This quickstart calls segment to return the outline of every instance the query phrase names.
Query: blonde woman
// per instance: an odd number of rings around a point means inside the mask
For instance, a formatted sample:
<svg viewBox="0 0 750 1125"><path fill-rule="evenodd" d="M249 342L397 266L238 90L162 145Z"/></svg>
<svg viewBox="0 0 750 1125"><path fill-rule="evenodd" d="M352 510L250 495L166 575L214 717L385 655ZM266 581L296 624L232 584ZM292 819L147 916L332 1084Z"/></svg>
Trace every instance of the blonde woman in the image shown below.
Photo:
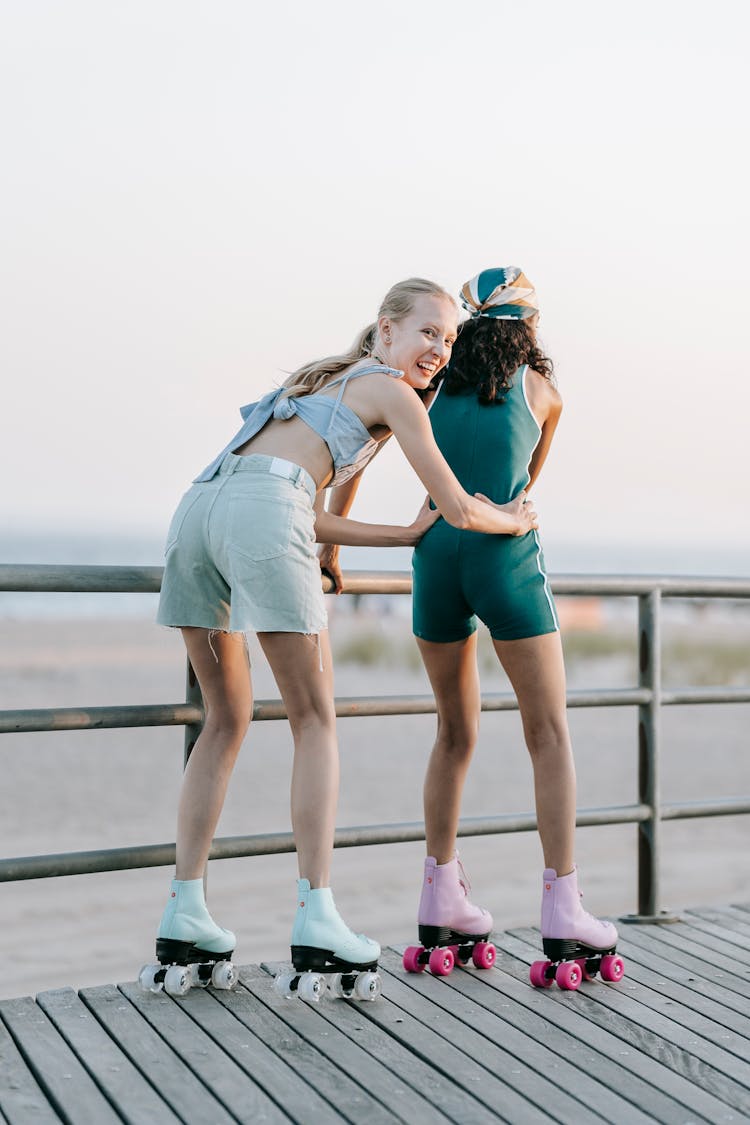
<svg viewBox="0 0 750 1125"><path fill-rule="evenodd" d="M467 495L436 446L426 412L418 397L447 362L457 331L458 308L448 293L432 282L415 278L395 285L384 298L376 321L362 331L349 352L309 364L296 371L283 386L241 411L245 424L197 479L177 507L168 535L158 622L180 629L206 705L205 724L184 772L179 802L175 877L157 935L157 965L142 973L143 986L180 992L208 974L218 986L230 986L235 935L214 923L204 903L202 877L232 769L252 715L252 686L243 633L255 630L284 700L295 743L290 808L300 871L290 953L296 973L280 979L279 990L315 1000L325 986L324 972L337 972L336 990L364 997L378 994L378 942L351 931L337 912L329 884L339 777L331 653L315 542L354 545L415 545L438 516L425 506L409 527L365 524L325 512L322 490L348 481L364 467L386 437L393 434L445 519L452 525L491 534L522 535L537 524L523 494L501 506Z"/></svg>

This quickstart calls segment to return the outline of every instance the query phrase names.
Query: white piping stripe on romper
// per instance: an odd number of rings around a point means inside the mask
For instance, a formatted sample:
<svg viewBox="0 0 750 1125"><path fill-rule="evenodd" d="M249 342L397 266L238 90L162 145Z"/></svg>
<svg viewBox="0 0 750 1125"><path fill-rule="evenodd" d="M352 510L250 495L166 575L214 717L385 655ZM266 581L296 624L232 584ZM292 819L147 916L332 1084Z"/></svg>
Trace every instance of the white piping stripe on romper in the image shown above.
<svg viewBox="0 0 750 1125"><path fill-rule="evenodd" d="M541 543L537 531L533 530L534 540L537 548L536 557L537 568L543 579L543 588L555 626L555 631L560 631L559 621L549 585L548 575L541 565ZM527 485L530 480L530 467L531 459L542 435L542 429L532 410L528 399L526 387L526 375L528 371L528 365L525 365L522 380L523 397L528 410L539 431L537 441L531 451L527 467Z"/></svg>

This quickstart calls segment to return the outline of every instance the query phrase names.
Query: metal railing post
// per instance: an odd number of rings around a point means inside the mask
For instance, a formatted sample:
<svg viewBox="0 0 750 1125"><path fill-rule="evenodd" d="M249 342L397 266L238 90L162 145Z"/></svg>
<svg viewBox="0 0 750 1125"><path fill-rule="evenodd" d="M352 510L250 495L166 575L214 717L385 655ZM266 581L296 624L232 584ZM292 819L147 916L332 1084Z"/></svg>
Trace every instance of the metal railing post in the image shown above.
<svg viewBox="0 0 750 1125"><path fill-rule="evenodd" d="M203 699L198 681L188 657L186 663L186 703L196 705L200 708L203 716ZM184 736L184 766L187 766L190 755L203 728L204 719L202 716L199 722L186 724Z"/></svg>
<svg viewBox="0 0 750 1125"><path fill-rule="evenodd" d="M650 809L650 817L638 824L638 919L655 918L660 912L660 828L661 812L660 771L659 767L661 702L661 631L660 627L661 593L658 588L638 597L639 657L639 687L649 689L651 700L638 706L638 801Z"/></svg>
<svg viewBox="0 0 750 1125"><path fill-rule="evenodd" d="M186 656L186 703L198 705L201 709L201 718L198 722L186 724L184 736L184 760L183 769L187 767L190 756L204 725L204 709L202 693L195 673L190 660ZM206 864L203 875L204 893L207 894L207 873L208 869Z"/></svg>

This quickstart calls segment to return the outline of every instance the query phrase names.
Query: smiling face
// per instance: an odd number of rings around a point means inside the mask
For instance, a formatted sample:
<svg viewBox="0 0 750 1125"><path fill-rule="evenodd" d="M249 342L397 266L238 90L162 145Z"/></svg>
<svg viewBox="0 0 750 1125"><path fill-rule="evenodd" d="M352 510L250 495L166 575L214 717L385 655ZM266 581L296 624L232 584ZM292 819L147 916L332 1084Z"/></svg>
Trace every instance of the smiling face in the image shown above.
<svg viewBox="0 0 750 1125"><path fill-rule="evenodd" d="M420 294L415 298L411 311L404 317L397 320L383 315L378 322L378 353L389 365L404 372L404 382L418 390L425 389L450 358L452 346L456 339L458 313L455 305L448 297Z"/></svg>

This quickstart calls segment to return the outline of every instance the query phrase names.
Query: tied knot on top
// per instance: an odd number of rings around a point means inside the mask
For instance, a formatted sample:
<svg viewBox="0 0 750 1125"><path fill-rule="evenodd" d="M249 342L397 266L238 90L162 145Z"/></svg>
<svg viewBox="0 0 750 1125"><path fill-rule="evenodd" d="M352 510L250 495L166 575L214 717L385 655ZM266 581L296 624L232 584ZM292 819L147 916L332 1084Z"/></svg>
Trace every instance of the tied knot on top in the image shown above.
<svg viewBox="0 0 750 1125"><path fill-rule="evenodd" d="M461 290L460 299L463 308L469 312L472 319L479 317L486 317L505 320L519 320L531 318L539 309L538 299L532 284L518 266L510 266L486 269L465 283Z"/></svg>
<svg viewBox="0 0 750 1125"><path fill-rule="evenodd" d="M273 415L275 419L284 420L288 420L297 414L297 406L296 397L285 396L279 399L274 408Z"/></svg>

